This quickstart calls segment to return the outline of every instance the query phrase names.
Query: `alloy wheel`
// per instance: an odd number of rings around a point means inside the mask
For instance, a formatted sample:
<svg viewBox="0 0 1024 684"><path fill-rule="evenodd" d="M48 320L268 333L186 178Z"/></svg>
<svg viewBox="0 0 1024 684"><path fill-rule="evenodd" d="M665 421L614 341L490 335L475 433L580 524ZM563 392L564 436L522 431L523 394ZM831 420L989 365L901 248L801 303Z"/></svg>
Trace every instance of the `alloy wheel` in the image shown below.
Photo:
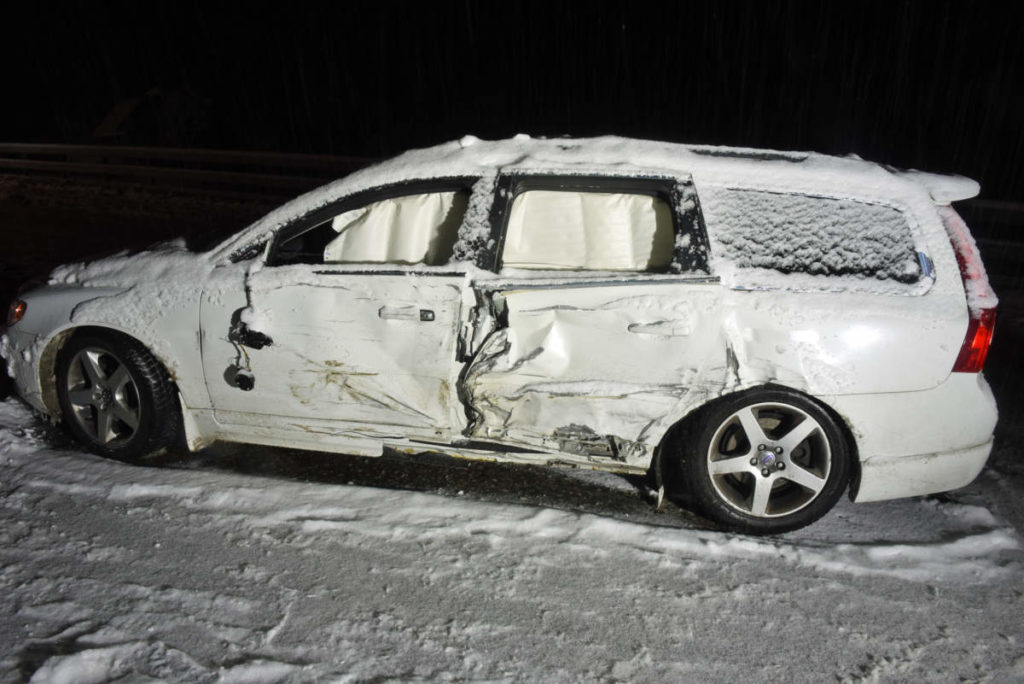
<svg viewBox="0 0 1024 684"><path fill-rule="evenodd" d="M770 402L745 406L734 412L721 423L712 437L707 454L707 472L714 489L722 500L741 513L761 518L770 518L788 515L800 510L814 501L826 486L832 465L831 449L824 430L820 423L805 411L786 403Z"/></svg>
<svg viewBox="0 0 1024 684"><path fill-rule="evenodd" d="M73 418L78 425L98 446L116 446L130 440L140 426L141 412L138 389L126 365L110 351L96 347L87 347L78 351L71 360L66 377L67 398Z"/></svg>

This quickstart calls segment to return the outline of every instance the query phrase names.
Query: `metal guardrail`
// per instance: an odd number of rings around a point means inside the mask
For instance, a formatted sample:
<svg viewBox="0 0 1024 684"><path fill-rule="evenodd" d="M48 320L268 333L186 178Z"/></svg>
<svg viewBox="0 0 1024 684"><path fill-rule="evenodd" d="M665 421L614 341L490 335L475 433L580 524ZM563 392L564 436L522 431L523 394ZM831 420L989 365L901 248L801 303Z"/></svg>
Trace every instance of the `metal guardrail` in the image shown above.
<svg viewBox="0 0 1024 684"><path fill-rule="evenodd" d="M225 186L290 191L310 188L369 165L374 159L356 157L306 154L248 152L224 150L17 143L0 143L0 170L63 175L112 177L140 181L162 181L191 186Z"/></svg>

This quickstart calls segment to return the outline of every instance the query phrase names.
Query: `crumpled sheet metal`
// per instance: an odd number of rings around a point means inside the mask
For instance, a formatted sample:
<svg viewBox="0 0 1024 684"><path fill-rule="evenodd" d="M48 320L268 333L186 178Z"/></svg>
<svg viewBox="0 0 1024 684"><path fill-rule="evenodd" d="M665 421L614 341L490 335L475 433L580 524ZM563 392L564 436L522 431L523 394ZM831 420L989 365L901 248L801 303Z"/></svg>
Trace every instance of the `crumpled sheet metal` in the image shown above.
<svg viewBox="0 0 1024 684"><path fill-rule="evenodd" d="M722 359L715 360L713 340L689 332L715 323L717 288L690 285L634 283L601 287L503 292L509 326L491 334L463 377L463 393L473 419L472 436L489 439L504 439L549 449L613 459L639 465L648 460L667 427L678 418L680 407L692 401L688 395L706 395L708 372L719 378L710 384L721 386L724 375Z"/></svg>

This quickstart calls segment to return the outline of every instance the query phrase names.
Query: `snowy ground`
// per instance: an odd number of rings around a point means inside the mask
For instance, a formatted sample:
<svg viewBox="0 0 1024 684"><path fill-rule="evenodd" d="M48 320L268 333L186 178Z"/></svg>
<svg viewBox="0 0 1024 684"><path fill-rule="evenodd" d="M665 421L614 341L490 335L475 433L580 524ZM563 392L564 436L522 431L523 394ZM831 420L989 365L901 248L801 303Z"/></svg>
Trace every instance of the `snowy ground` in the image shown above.
<svg viewBox="0 0 1024 684"><path fill-rule="evenodd" d="M546 503L513 504L522 483L492 483L513 469L455 468L354 459L356 482L374 467L425 474L426 492L337 483L320 456L305 482L236 467L239 451L180 458L164 468L141 468L101 459L72 449L12 398L0 405L0 615L0 682L208 681L235 682L370 681L1022 681L1024 675L1024 540L1000 510L1018 513L1023 473L1019 465L988 469L975 485L951 497L862 505L844 503L824 521L804 531L774 539L757 539L710 531L679 512L655 514L632 486L616 476L557 474ZM579 512L590 505L577 489L608 498L605 510ZM288 461L299 454L256 449L255 460Z"/></svg>

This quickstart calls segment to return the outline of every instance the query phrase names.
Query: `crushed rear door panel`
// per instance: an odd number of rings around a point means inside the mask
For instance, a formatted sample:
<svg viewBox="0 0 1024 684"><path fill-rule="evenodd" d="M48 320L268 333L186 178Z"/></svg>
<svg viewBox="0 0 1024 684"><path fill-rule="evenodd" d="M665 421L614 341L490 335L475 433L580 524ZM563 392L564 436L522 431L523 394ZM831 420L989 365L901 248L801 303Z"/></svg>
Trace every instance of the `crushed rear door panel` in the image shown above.
<svg viewBox="0 0 1024 684"><path fill-rule="evenodd" d="M482 439L498 439L634 465L645 464L667 427L682 415L683 408L705 394L704 380L710 364L716 366L715 381L721 385L721 349L717 284L673 279L535 286L479 294L498 322L462 375L460 394L470 417L469 436Z"/></svg>

